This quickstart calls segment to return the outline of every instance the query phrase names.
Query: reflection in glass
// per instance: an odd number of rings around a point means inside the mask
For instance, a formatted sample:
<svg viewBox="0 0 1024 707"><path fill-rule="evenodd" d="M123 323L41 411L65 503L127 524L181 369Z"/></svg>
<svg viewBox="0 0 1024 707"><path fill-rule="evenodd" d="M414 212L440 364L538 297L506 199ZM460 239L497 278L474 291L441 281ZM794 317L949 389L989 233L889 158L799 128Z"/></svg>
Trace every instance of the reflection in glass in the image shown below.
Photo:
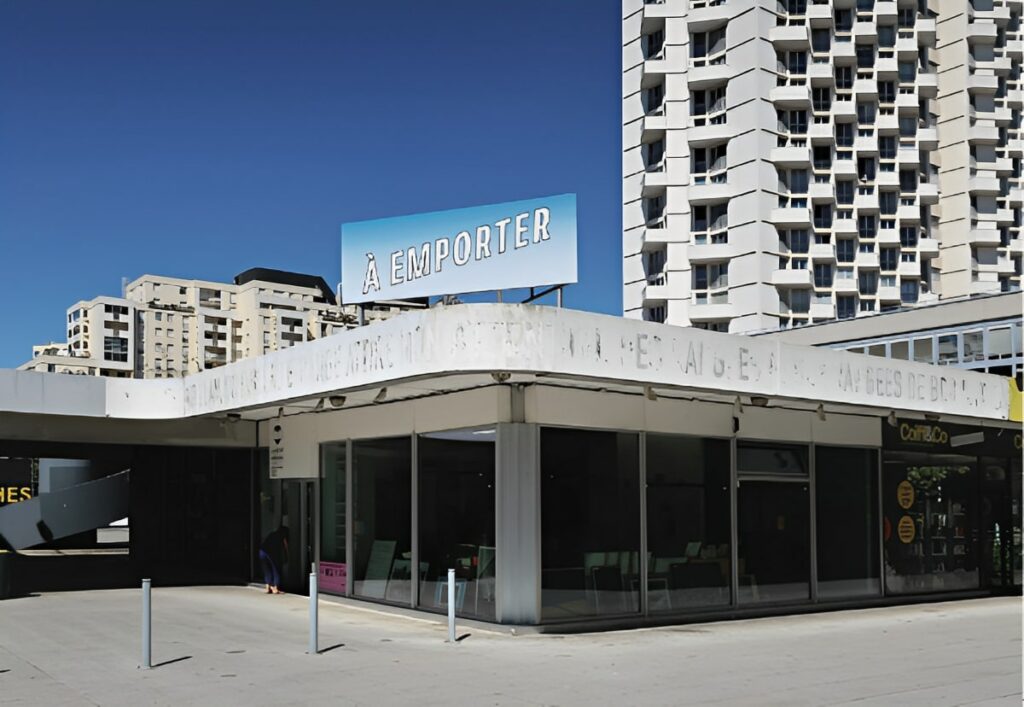
<svg viewBox="0 0 1024 707"><path fill-rule="evenodd" d="M541 460L542 576L541 580L542 620L546 621L588 616L630 613L639 611L639 447L637 434L567 429L545 428L541 430Z"/></svg>
<svg viewBox="0 0 1024 707"><path fill-rule="evenodd" d="M815 486L816 506L818 595L822 598L878 595L880 591L878 551L878 536L877 453L873 450L817 446L815 450L816 456Z"/></svg>
<svg viewBox="0 0 1024 707"><path fill-rule="evenodd" d="M495 580L496 558L495 527L495 450L493 430L469 430L420 436L418 443L420 593L420 607L448 611L447 572L451 567L456 572L456 614L495 619Z"/></svg>
<svg viewBox="0 0 1024 707"><path fill-rule="evenodd" d="M411 438L398 438L354 441L352 447L354 509L353 590L356 596L382 601L404 604L411 602Z"/></svg>
<svg viewBox="0 0 1024 707"><path fill-rule="evenodd" d="M730 563L730 450L728 441L679 436L648 434L647 441L648 604L651 612L673 611L729 603Z"/></svg>
<svg viewBox="0 0 1024 707"><path fill-rule="evenodd" d="M346 443L342 442L322 445L321 515L320 564L320 590L327 593L344 594L347 580L345 563L346 559L345 527L346 523Z"/></svg>
<svg viewBox="0 0 1024 707"><path fill-rule="evenodd" d="M887 452L884 459L882 496L884 517L883 524L886 591L892 593L914 593L978 588L979 580L975 534L977 507L977 483L974 457L912 453Z"/></svg>

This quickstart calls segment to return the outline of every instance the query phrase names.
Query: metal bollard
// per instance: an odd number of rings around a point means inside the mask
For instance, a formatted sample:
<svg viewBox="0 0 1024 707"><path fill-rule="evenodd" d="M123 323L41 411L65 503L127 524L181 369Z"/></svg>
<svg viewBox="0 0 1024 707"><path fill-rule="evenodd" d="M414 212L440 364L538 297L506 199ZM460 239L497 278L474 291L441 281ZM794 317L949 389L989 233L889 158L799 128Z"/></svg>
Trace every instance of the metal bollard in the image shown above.
<svg viewBox="0 0 1024 707"><path fill-rule="evenodd" d="M455 606L455 598L456 594L455 587L455 569L448 569L448 643L456 643Z"/></svg>
<svg viewBox="0 0 1024 707"><path fill-rule="evenodd" d="M151 661L151 579L142 579L142 663L141 668L149 670L152 666Z"/></svg>
<svg viewBox="0 0 1024 707"><path fill-rule="evenodd" d="M309 575L309 644L307 652L314 655L318 653L318 600L317 575L315 571L311 571Z"/></svg>

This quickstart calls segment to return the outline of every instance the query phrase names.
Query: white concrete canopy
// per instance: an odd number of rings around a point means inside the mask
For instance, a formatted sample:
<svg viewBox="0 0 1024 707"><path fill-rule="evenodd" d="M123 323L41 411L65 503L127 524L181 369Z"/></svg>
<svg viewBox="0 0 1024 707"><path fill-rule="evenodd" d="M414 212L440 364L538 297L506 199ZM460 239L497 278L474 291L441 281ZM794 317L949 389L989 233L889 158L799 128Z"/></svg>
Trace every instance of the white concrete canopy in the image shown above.
<svg viewBox="0 0 1024 707"><path fill-rule="evenodd" d="M512 381L554 381L596 389L649 388L652 395L683 389L707 396L748 396L997 420L1009 420L1009 390L1005 379L987 374L784 343L556 308L503 304L476 304L442 307L404 314L390 320L179 379L145 380L85 377L7 370L0 371L0 412L155 420L238 413L253 419L272 417L280 407L300 400L307 409L327 395L345 395L345 406L371 404L379 396L390 401L496 384L510 374Z"/></svg>

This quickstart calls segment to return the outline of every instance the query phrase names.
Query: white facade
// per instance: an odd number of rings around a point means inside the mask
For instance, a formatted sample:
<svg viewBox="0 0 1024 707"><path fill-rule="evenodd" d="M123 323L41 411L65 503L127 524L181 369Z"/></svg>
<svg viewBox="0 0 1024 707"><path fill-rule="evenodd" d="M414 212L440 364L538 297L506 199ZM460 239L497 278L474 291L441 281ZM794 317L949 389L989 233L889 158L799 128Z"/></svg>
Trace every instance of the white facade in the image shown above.
<svg viewBox="0 0 1024 707"><path fill-rule="evenodd" d="M119 377L158 378L180 377L334 334L357 324L357 308L333 303L333 294L315 287L265 280L250 280L238 284L145 275L126 285L124 297L101 297L77 303L67 310L67 343L33 347L33 358L19 368L25 370ZM402 310L396 306L378 306L364 310L368 321L380 320Z"/></svg>
<svg viewBox="0 0 1024 707"><path fill-rule="evenodd" d="M937 23L943 23L945 6L877 0L839 2L746 0L623 0L623 292L625 316L735 332L747 332L855 316L933 301L941 294L960 295L938 275L954 268L950 259L939 260L941 238L950 243L966 230L960 225L940 230L951 209L937 209L941 184L937 164L945 117L964 116L970 92L961 88L962 108L939 99L944 64L952 61L953 47L936 53ZM998 3L993 13L1004 19L998 65L1011 67L995 106L1012 104L1020 54L1012 47L1020 16L1020 2ZM1019 240L1010 228L999 280L990 284L997 289L1019 284ZM971 58L974 73L991 71ZM1019 173L1019 163L999 162ZM1014 133L1004 130L1011 152ZM998 187L1014 193L1006 179Z"/></svg>

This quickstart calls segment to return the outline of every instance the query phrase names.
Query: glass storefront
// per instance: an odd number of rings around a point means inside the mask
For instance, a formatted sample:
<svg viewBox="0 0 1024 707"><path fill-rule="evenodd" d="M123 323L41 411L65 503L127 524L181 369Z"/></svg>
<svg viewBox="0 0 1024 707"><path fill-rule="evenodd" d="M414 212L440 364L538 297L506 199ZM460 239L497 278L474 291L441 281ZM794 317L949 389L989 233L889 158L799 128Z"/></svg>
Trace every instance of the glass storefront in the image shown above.
<svg viewBox="0 0 1024 707"><path fill-rule="evenodd" d="M640 548L639 439L638 434L543 427L541 431L541 618L547 620L634 613L639 611L639 552Z"/></svg>
<svg viewBox="0 0 1024 707"><path fill-rule="evenodd" d="M450 567L456 571L456 614L494 620L496 592L495 483L495 431L491 429L459 431L421 435L418 441L418 519L420 579L419 602L421 607L446 612L448 601L447 572Z"/></svg>
<svg viewBox="0 0 1024 707"><path fill-rule="evenodd" d="M412 602L411 590L413 573L411 547L411 437L354 441L352 445L353 503L353 591L355 596L392 603L408 605Z"/></svg>
<svg viewBox="0 0 1024 707"><path fill-rule="evenodd" d="M881 591L879 576L878 501L878 455L876 450L817 446L815 450L815 487L818 596L823 599L879 595Z"/></svg>
<svg viewBox="0 0 1024 707"><path fill-rule="evenodd" d="M886 592L896 594L976 589L979 585L977 539L978 483L975 457L950 454L925 454L913 452L887 452L883 465L883 495Z"/></svg>
<svg viewBox="0 0 1024 707"><path fill-rule="evenodd" d="M346 442L321 445L321 499L319 588L322 592L345 595L347 586L346 541Z"/></svg>
<svg viewBox="0 0 1024 707"><path fill-rule="evenodd" d="M729 604L731 579L730 446L729 441L670 435L648 434L646 440L646 469L648 564L648 604L650 612L666 612Z"/></svg>

